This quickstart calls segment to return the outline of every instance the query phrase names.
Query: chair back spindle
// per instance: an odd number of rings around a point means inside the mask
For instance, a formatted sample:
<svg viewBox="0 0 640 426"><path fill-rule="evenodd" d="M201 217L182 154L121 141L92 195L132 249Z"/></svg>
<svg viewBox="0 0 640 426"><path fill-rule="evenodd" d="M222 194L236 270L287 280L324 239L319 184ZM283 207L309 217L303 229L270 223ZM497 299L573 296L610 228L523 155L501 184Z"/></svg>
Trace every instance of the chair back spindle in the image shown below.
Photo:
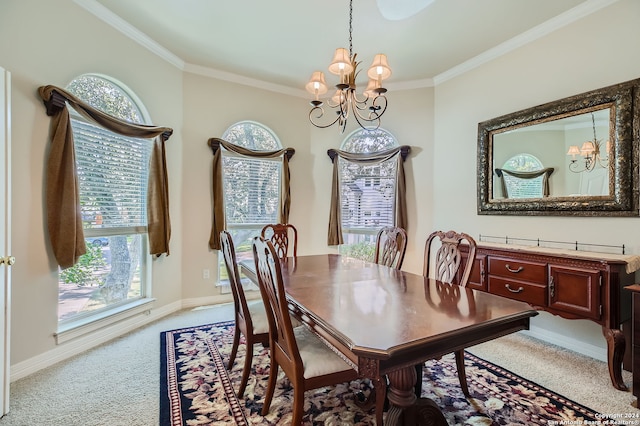
<svg viewBox="0 0 640 426"><path fill-rule="evenodd" d="M403 228L390 226L388 227L384 227L378 232L376 240L376 247L374 259L374 263L391 267L400 270L402 265L406 250L407 240L407 236L406 232Z"/></svg>
<svg viewBox="0 0 640 426"><path fill-rule="evenodd" d="M264 226L261 232L261 237L266 239L271 242L279 259L286 259L290 254L295 258L297 255L297 230L292 224L269 224Z"/></svg>
<svg viewBox="0 0 640 426"><path fill-rule="evenodd" d="M446 232L440 231L435 231L429 236L425 245L425 254L423 275L426 277L431 277L443 282L451 283L455 281L461 264L462 255L459 248L460 244L465 243L469 245L469 250L467 260L463 271L458 282L459 285L466 286L475 260L476 244L475 240L469 235L465 233L459 233L451 230ZM440 242L440 246L433 255L433 252L437 243ZM431 275L430 267L432 260L434 270Z"/></svg>

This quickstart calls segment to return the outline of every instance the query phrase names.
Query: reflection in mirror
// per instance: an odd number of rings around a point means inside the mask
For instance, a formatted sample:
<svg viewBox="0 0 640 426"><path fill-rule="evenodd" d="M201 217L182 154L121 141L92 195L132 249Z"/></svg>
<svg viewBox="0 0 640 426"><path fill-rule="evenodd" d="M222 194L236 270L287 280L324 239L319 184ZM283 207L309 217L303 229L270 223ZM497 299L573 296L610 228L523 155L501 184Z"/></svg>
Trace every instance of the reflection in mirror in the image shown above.
<svg viewBox="0 0 640 426"><path fill-rule="evenodd" d="M639 216L639 199L638 146L640 138L640 78L558 100L494 118L478 124L478 161L477 165L478 187L478 214L541 215L603 216Z"/></svg>
<svg viewBox="0 0 640 426"><path fill-rule="evenodd" d="M495 169L495 177L500 180L500 186L495 182L493 187L501 189L501 196L494 194L494 198L509 198L513 199L526 198L540 198L549 196L549 177L553 172L553 168L544 168L542 162L534 156L528 153L520 153L507 160L502 167Z"/></svg>
<svg viewBox="0 0 640 426"><path fill-rule="evenodd" d="M514 199L577 196L605 196L609 194L609 160L610 107L559 119L555 119L528 126L493 134L494 190L493 199L509 198Z"/></svg>

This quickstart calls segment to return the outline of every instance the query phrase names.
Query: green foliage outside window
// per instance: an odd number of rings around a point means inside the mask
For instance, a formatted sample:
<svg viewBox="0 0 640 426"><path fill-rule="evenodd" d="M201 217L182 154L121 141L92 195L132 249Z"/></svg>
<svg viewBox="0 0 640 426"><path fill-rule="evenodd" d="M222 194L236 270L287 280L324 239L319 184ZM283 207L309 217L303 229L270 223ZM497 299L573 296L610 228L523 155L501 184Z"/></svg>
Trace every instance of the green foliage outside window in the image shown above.
<svg viewBox="0 0 640 426"><path fill-rule="evenodd" d="M80 257L76 265L61 271L60 276L61 280L67 284L77 284L78 286L97 285L102 285L105 277L101 274L95 274L97 270L107 265L102 253L102 246L88 242L86 242L87 252Z"/></svg>
<svg viewBox="0 0 640 426"><path fill-rule="evenodd" d="M369 242L361 242L355 244L345 245L341 246L340 253L343 255L350 257L368 261L373 262L375 253L375 245Z"/></svg>

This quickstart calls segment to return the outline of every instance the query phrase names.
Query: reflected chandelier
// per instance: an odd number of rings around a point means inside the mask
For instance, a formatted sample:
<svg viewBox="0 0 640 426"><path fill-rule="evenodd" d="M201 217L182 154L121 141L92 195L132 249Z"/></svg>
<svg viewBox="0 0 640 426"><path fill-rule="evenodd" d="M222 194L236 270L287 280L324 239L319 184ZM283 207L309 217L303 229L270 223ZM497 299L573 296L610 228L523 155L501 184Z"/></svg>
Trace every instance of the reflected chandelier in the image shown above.
<svg viewBox="0 0 640 426"><path fill-rule="evenodd" d="M591 113L593 132L593 140L589 140L583 143L580 149L577 145L570 146L567 155L571 155L572 157L569 167L569 170L575 173L588 172L593 171L598 165L602 168L607 168L609 164L608 154L610 147L609 141L604 142L597 139L594 114ZM603 144L606 151L606 158L602 158ZM576 158L576 155L582 155L583 159L580 163Z"/></svg>
<svg viewBox="0 0 640 426"><path fill-rule="evenodd" d="M344 132L349 116L352 115L360 126L365 129L373 127L377 129L380 125L380 118L386 110L387 106L386 90L381 83L392 74L385 54L379 54L375 55L373 62L367 73L370 81L361 95L356 94L356 79L359 72L357 68L361 62L356 61L357 54L353 53L352 38L352 29L353 1L350 0L349 27L349 51L345 48L336 49L334 57L328 68L329 72L339 76L339 83L335 86L337 90L331 99L327 101L327 106L335 110L337 117L325 123L318 122L324 115L323 102L318 98L328 91L323 72L315 70L306 86L306 90L315 97L311 102L312 108L309 113L309 120L315 127L326 128L338 123L341 133Z"/></svg>

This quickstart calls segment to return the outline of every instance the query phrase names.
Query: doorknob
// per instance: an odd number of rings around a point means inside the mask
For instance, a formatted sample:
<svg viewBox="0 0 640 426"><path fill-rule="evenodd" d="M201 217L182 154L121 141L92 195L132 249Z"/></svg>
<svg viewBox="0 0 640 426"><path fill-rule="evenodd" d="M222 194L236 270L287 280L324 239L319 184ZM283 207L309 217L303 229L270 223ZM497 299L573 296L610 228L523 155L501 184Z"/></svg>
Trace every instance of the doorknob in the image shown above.
<svg viewBox="0 0 640 426"><path fill-rule="evenodd" d="M14 264L15 262L15 257L11 256L7 256L5 257L0 257L0 266L1 264L5 264L8 266L10 266Z"/></svg>

